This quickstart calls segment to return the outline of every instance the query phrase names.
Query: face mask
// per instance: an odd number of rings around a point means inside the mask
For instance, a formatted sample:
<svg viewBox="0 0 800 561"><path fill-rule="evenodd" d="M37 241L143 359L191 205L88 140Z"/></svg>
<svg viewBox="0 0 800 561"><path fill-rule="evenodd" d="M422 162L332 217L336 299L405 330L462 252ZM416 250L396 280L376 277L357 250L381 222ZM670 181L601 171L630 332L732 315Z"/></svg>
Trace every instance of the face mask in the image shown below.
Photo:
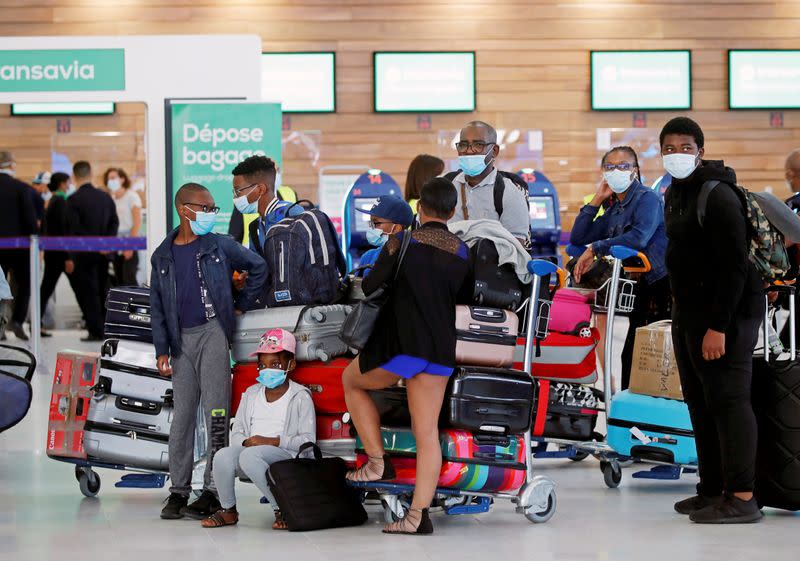
<svg viewBox="0 0 800 561"><path fill-rule="evenodd" d="M46 202L50 200L52 196L52 192L48 191L46 193L42 193L42 195L41 195L44 201Z"/></svg>
<svg viewBox="0 0 800 561"><path fill-rule="evenodd" d="M459 166L466 176L474 177L480 175L486 168L493 159L488 162L485 161L487 155L483 154L477 155L464 155L458 157Z"/></svg>
<svg viewBox="0 0 800 561"><path fill-rule="evenodd" d="M633 181L630 171L624 171L615 169L609 172L604 172L604 178L611 189L614 193L619 194L627 191Z"/></svg>
<svg viewBox="0 0 800 561"><path fill-rule="evenodd" d="M68 197L74 193L77 190L75 184L73 183L69 183L68 186L67 193L66 191L66 196Z"/></svg>
<svg viewBox="0 0 800 561"><path fill-rule="evenodd" d="M275 389L284 383L287 377L287 372L286 370L270 368L259 369L259 375L256 379L257 381L269 389Z"/></svg>
<svg viewBox="0 0 800 561"><path fill-rule="evenodd" d="M211 232L215 226L217 214L209 212L199 212L195 211L196 219L189 221L192 232L196 235L203 236Z"/></svg>
<svg viewBox="0 0 800 561"><path fill-rule="evenodd" d="M382 247L388 239L388 235L378 228L370 228L366 233L366 237L369 244L375 247Z"/></svg>
<svg viewBox="0 0 800 561"><path fill-rule="evenodd" d="M112 192L115 192L121 188L121 180L119 179L108 179L107 184L108 189Z"/></svg>
<svg viewBox="0 0 800 561"><path fill-rule="evenodd" d="M697 166L697 155L691 154L669 154L663 156L663 167L674 179L683 179L691 175Z"/></svg>
<svg viewBox="0 0 800 561"><path fill-rule="evenodd" d="M258 202L259 198L252 202L248 202L248 196L252 189L248 193L237 198L233 199L234 206L243 214L252 214L258 212Z"/></svg>
<svg viewBox="0 0 800 561"><path fill-rule="evenodd" d="M282 175L281 171L276 173L275 181L274 185L276 190L280 187L282 186Z"/></svg>

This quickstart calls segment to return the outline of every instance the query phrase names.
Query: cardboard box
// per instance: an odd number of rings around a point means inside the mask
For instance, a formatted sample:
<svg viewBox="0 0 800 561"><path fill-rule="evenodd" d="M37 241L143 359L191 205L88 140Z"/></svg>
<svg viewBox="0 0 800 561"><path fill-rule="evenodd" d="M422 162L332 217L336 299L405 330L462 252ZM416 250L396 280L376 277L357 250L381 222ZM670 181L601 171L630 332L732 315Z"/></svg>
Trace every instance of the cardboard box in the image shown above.
<svg viewBox="0 0 800 561"><path fill-rule="evenodd" d="M46 449L48 456L78 458L86 458L83 442L83 432L92 395L91 389L94 385L99 363L99 354L74 351L63 351L58 353L54 375L50 406Z"/></svg>
<svg viewBox="0 0 800 561"><path fill-rule="evenodd" d="M680 379L673 349L671 333L671 322L666 320L636 329L635 343L633 355L630 385L630 392L638 394L683 400Z"/></svg>

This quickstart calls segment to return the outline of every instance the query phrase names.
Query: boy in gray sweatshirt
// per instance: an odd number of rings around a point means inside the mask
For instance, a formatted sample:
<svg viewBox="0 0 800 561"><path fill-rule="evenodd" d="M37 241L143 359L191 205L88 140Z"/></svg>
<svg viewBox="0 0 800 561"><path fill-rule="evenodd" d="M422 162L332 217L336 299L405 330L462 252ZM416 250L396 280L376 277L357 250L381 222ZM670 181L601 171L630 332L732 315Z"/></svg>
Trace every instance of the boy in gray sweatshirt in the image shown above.
<svg viewBox="0 0 800 561"><path fill-rule="evenodd" d="M249 478L270 502L275 514L273 529L286 530L287 526L267 483L267 471L273 463L293 458L305 442L316 442L316 419L310 391L305 387L289 380L287 376L295 367L296 340L292 334L282 329L273 329L263 334L254 356L258 357L259 382L245 391L236 414L230 438L230 446L219 450L214 458L213 473L222 509L201 522L203 527L210 528L233 525L238 522L234 484L237 476Z"/></svg>

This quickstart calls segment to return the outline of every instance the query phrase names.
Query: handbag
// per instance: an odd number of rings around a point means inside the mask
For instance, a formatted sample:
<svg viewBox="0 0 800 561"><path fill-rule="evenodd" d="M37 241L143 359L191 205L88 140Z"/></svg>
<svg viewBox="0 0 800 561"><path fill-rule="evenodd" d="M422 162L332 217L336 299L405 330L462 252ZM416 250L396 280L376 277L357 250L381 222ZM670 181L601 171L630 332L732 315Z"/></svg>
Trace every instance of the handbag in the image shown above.
<svg viewBox="0 0 800 561"><path fill-rule="evenodd" d="M384 285L356 304L343 323L340 334L341 339L351 348L359 351L363 350L375 328L382 309L389 300L391 285ZM392 283L396 281L406 252L413 236L408 231L404 236L401 247Z"/></svg>
<svg viewBox="0 0 800 561"><path fill-rule="evenodd" d="M361 525L367 521L368 516L362 504L360 491L347 485L345 477L348 467L341 457L324 458L318 445L310 441L301 446L297 455L294 459L285 460L272 464L267 473L269 486L290 531L304 531ZM302 454L309 449L313 450L313 458L301 458Z"/></svg>

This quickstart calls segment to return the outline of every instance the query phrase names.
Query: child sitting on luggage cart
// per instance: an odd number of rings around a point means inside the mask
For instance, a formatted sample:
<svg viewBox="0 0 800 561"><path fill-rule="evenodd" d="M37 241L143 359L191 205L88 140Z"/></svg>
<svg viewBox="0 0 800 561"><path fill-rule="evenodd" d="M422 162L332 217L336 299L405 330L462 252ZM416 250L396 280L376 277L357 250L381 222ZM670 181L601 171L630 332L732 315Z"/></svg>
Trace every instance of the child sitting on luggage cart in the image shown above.
<svg viewBox="0 0 800 561"><path fill-rule="evenodd" d="M211 528L237 524L238 518L234 486L236 477L245 477L252 481L269 502L275 514L274 530L288 529L267 482L267 471L273 463L293 458L304 443L316 441L316 421L314 407L309 389L286 378L295 367L296 340L292 334L282 329L273 329L263 335L254 356L258 357L258 382L245 391L236 414L230 439L231 445L218 451L214 459L213 474L222 508L202 522L202 527Z"/></svg>

